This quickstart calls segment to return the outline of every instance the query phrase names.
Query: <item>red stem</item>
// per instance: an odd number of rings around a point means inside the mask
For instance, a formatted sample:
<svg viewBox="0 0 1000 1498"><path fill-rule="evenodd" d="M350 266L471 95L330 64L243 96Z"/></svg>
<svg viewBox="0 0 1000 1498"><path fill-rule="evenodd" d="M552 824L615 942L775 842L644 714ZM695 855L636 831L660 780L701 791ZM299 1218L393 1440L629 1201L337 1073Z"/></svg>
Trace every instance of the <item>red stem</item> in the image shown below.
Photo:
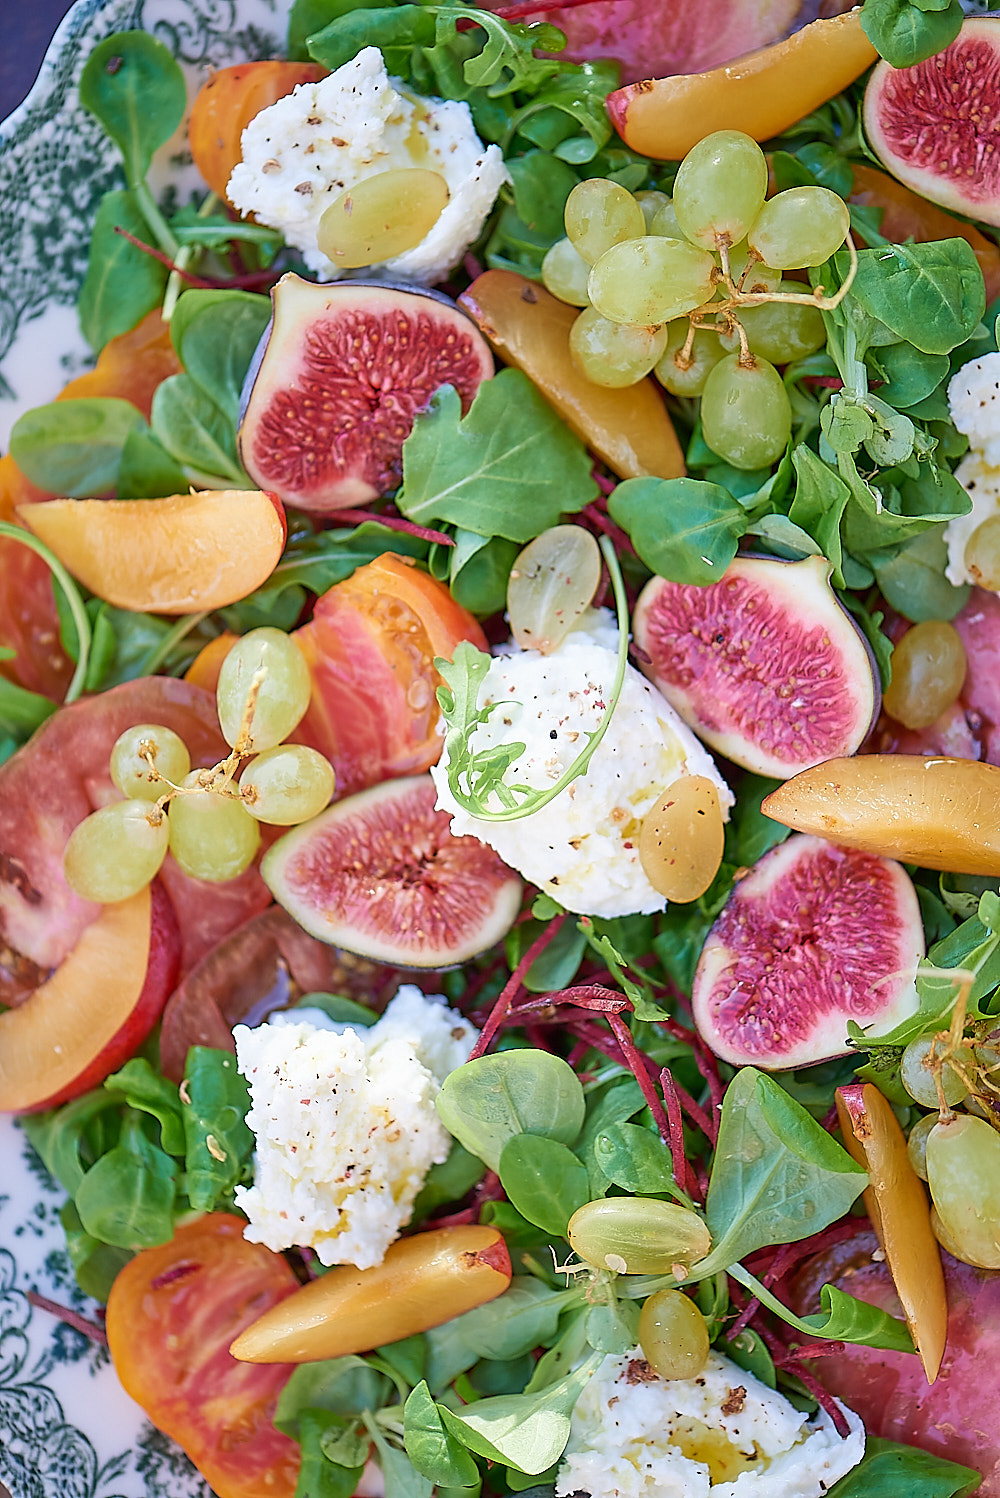
<svg viewBox="0 0 1000 1498"><path fill-rule="evenodd" d="M171 271L176 273L189 284L200 289L216 289L231 283L201 278L176 265L170 257L158 249L142 241L120 226L115 226L114 231L134 246L152 257Z"/></svg>
<svg viewBox="0 0 1000 1498"><path fill-rule="evenodd" d="M333 512L331 518L338 520L344 520L351 524L361 524L371 520L391 529L415 536L420 539L452 547L456 544L455 539L437 530L424 527L398 516L384 514L362 509L344 509Z"/></svg>
<svg viewBox="0 0 1000 1498"><path fill-rule="evenodd" d="M635 1045L627 1024L619 1015L609 1014L607 1018L623 1057L635 1076L663 1140L670 1150L674 1177L678 1184L695 1200L699 1199L699 1184L684 1153L682 1124L678 1100L665 1092L667 1107L666 1111L657 1094L647 1064L647 1060Z"/></svg>
<svg viewBox="0 0 1000 1498"><path fill-rule="evenodd" d="M567 918L568 913L564 912L551 920L523 955L497 999L470 1055L469 1060L473 1060L485 1053L506 1018L507 1013L523 984L524 977L537 957L554 938Z"/></svg>
<svg viewBox="0 0 1000 1498"><path fill-rule="evenodd" d="M107 1336L103 1327L76 1312L30 1290L26 1294L26 1298L31 1305L49 1313L100 1345L107 1347Z"/></svg>
<svg viewBox="0 0 1000 1498"><path fill-rule="evenodd" d="M592 469L590 477L600 490L603 496L606 497L612 492L616 486L616 481L609 478L601 473L595 465Z"/></svg>
<svg viewBox="0 0 1000 1498"><path fill-rule="evenodd" d="M634 555L636 554L628 536L611 518L600 511L594 503L584 506L581 514L594 526L604 534L610 537L618 548L623 549Z"/></svg>

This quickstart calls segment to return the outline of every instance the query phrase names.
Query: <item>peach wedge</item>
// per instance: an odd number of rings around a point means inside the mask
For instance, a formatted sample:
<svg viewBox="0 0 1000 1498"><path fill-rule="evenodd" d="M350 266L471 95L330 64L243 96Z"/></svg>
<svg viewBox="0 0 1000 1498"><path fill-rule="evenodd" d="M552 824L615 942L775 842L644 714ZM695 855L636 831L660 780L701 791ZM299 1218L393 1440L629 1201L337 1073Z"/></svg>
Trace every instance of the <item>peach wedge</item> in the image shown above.
<svg viewBox="0 0 1000 1498"><path fill-rule="evenodd" d="M131 611L176 614L218 609L238 601L267 581L282 553L287 530L281 501L266 492L256 491L195 491L160 499L122 501L58 499L18 507L19 520L45 543L79 582L113 606Z"/></svg>

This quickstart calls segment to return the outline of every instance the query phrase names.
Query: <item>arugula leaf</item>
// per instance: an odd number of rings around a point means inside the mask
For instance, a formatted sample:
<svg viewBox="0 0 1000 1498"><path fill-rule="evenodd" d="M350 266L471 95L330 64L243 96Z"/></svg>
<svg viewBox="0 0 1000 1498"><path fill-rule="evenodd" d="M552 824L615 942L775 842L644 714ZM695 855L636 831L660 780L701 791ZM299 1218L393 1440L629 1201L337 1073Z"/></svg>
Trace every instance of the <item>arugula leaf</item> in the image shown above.
<svg viewBox="0 0 1000 1498"><path fill-rule="evenodd" d="M77 303L81 329L86 340L97 353L111 338L132 329L148 313L161 304L169 275L165 266L115 231L119 227L145 242L148 238L148 225L135 195L131 190L118 190L105 193L99 204L91 236L86 272Z"/></svg>
<svg viewBox="0 0 1000 1498"><path fill-rule="evenodd" d="M10 441L11 456L32 482L51 494L75 498L96 497L116 488L122 452L129 433L147 426L139 410L128 400L115 397L82 397L67 401L57 401L30 409L13 424Z"/></svg>
<svg viewBox="0 0 1000 1498"><path fill-rule="evenodd" d="M726 1089L706 1205L706 1217L714 1245L709 1255L693 1268L699 1278L726 1268L763 1246L799 1241L819 1231L845 1214L867 1184L867 1176L804 1108L792 1099L774 1080L751 1066L739 1072Z"/></svg>
<svg viewBox="0 0 1000 1498"><path fill-rule="evenodd" d="M513 1136L503 1145L498 1164L498 1173L505 1192L512 1205L528 1220L536 1224L553 1237L565 1237L569 1217L590 1199L587 1169L565 1145L551 1138L525 1132Z"/></svg>
<svg viewBox="0 0 1000 1498"><path fill-rule="evenodd" d="M915 1447L903 1445L868 1435L863 1460L828 1490L828 1498L898 1498L899 1493L906 1493L907 1498L966 1498L982 1484L981 1473Z"/></svg>
<svg viewBox="0 0 1000 1498"><path fill-rule="evenodd" d="M958 36L965 15L959 0L895 0L864 0L861 16L861 27L880 55L894 68L907 68L926 60L947 47Z"/></svg>
<svg viewBox="0 0 1000 1498"><path fill-rule="evenodd" d="M184 74L170 49L145 30L118 32L95 45L84 66L79 81L79 101L95 116L122 153L128 185L133 188L146 177L155 151L167 142L180 125L188 101Z"/></svg>
<svg viewBox="0 0 1000 1498"><path fill-rule="evenodd" d="M481 385L467 415L462 419L460 398L452 385L440 388L427 412L420 414L403 446L403 487L395 502L402 513L422 525L443 521L488 537L499 536L524 544L557 522L562 514L579 510L596 495L589 456L580 440L573 435L522 372L506 368Z"/></svg>
<svg viewBox="0 0 1000 1498"><path fill-rule="evenodd" d="M738 544L749 523L747 511L721 486L690 478L662 479L649 477L628 479L616 486L608 501L609 514L627 532L639 556L652 571L674 582L709 585L721 577L735 556Z"/></svg>
<svg viewBox="0 0 1000 1498"><path fill-rule="evenodd" d="M444 1127L468 1150L494 1170L499 1168L501 1153L508 1140L521 1133L539 1134L563 1144L571 1144L580 1130L584 1116L583 1088L571 1067L560 1058L546 1052L519 1049L478 1057L448 1075L435 1102Z"/></svg>

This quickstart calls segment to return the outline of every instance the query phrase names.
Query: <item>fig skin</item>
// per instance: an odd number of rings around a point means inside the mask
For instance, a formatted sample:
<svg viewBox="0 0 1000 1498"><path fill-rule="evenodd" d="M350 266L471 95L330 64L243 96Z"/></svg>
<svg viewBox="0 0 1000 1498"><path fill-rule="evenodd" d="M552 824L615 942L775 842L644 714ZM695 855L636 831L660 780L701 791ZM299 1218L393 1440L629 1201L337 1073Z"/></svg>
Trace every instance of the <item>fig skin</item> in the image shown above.
<svg viewBox="0 0 1000 1498"><path fill-rule="evenodd" d="M876 754L833 759L800 773L763 799L762 811L772 819L801 832L811 833L846 847L924 867L964 874L1000 876L1000 768L968 759L898 754Z"/></svg>
<svg viewBox="0 0 1000 1498"><path fill-rule="evenodd" d="M691 1007L698 1031L717 1056L735 1065L752 1064L764 1070L782 1070L811 1065L851 1051L847 1039L848 1019L879 1035L914 1012L919 1004L912 976L924 949L923 926L915 889L899 863L828 845L818 838L797 835L770 851L737 883L707 937L695 972Z"/></svg>
<svg viewBox="0 0 1000 1498"><path fill-rule="evenodd" d="M966 19L957 38L949 46L926 61L909 68L895 69L883 61L875 67L866 89L863 110L865 134L876 154L893 177L934 203L988 224L1000 225L1000 163L995 156L993 127L1000 105L1000 31L994 22L983 17ZM933 117L933 130L923 122Z"/></svg>
<svg viewBox="0 0 1000 1498"><path fill-rule="evenodd" d="M401 476L401 450L415 419L443 383L455 386L467 411L481 382L495 372L490 348L473 323L444 296L389 284L350 282L313 284L289 272L272 291L273 317L253 358L241 395L238 437L241 459L256 483L299 508L322 515L365 504L396 488Z"/></svg>
<svg viewBox="0 0 1000 1498"><path fill-rule="evenodd" d="M717 583L701 586L674 583L654 576L641 592L633 617L634 638L649 659L640 667L700 738L735 764L760 774L782 778L835 756L856 753L878 716L880 696L877 668L866 640L829 585L830 563L817 555L795 563L745 554L736 559Z"/></svg>

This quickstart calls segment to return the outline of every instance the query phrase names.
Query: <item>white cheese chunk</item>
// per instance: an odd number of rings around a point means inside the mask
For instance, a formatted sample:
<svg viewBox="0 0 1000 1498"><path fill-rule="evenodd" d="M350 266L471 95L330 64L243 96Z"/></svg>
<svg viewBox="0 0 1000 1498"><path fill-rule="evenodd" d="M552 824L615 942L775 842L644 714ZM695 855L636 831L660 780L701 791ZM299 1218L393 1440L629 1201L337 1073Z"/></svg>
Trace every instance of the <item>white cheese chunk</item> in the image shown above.
<svg viewBox="0 0 1000 1498"><path fill-rule="evenodd" d="M570 1438L556 1481L556 1497L583 1493L595 1498L818 1498L862 1459L865 1447L864 1427L858 1417L841 1405L851 1431L842 1439L825 1411L807 1418L784 1397L726 1358L712 1354L704 1371L697 1379L659 1379L636 1348L631 1354L606 1357L584 1391L574 1411Z"/></svg>
<svg viewBox="0 0 1000 1498"><path fill-rule="evenodd" d="M437 806L451 813L453 834L475 836L493 847L506 862L568 910L607 918L664 910L667 900L652 887L639 862L638 839L642 819L669 785L683 775L703 775L715 783L724 812L735 801L708 752L656 688L630 666L609 728L584 774L547 805L520 820L488 823L460 808L447 786L448 749L431 772L438 790ZM495 658L479 689L479 705L502 704L470 738L473 751L509 742L522 742L527 746L506 777L542 790L557 780L587 744L586 734L597 728L610 694L616 668L617 633L606 610L588 620L549 655L515 648Z"/></svg>
<svg viewBox="0 0 1000 1498"><path fill-rule="evenodd" d="M392 170L419 167L441 173L449 189L450 199L428 235L415 247L380 264L347 274L368 276L375 272L426 286L444 279L481 231L501 186L510 180L498 145L484 146L476 134L468 104L414 96L387 73L380 50L370 46L320 82L302 84L254 117L242 135L242 161L233 170L226 193L243 215L253 213L257 221L280 231L290 245L300 250L308 268L326 281L344 275L318 248L317 235L322 214L342 192L375 175Z"/></svg>
<svg viewBox="0 0 1000 1498"><path fill-rule="evenodd" d="M1000 512L1000 468L990 466L978 451L972 450L963 458L954 475L971 499L972 505L969 512L950 521L943 530L948 553L948 559L945 574L949 581L957 586L974 581L968 570L965 560L966 547L974 531L985 521Z"/></svg>
<svg viewBox="0 0 1000 1498"><path fill-rule="evenodd" d="M313 1247L324 1265L348 1263L363 1269L379 1263L407 1220L430 1165L445 1160L452 1142L433 1105L445 1075L468 1058L477 1032L464 1017L447 1007L442 995L426 997L414 985L405 985L371 1029L336 1032L304 1022L235 1027L238 1067L248 1081L253 1105L246 1119L256 1138L253 1187L236 1189L236 1202L250 1219L244 1237L277 1250L297 1245Z"/></svg>
<svg viewBox="0 0 1000 1498"><path fill-rule="evenodd" d="M970 446L981 454L986 463L994 467L1000 467L1000 353L994 352L967 363L955 373L948 384L948 402L954 426L969 438Z"/></svg>

